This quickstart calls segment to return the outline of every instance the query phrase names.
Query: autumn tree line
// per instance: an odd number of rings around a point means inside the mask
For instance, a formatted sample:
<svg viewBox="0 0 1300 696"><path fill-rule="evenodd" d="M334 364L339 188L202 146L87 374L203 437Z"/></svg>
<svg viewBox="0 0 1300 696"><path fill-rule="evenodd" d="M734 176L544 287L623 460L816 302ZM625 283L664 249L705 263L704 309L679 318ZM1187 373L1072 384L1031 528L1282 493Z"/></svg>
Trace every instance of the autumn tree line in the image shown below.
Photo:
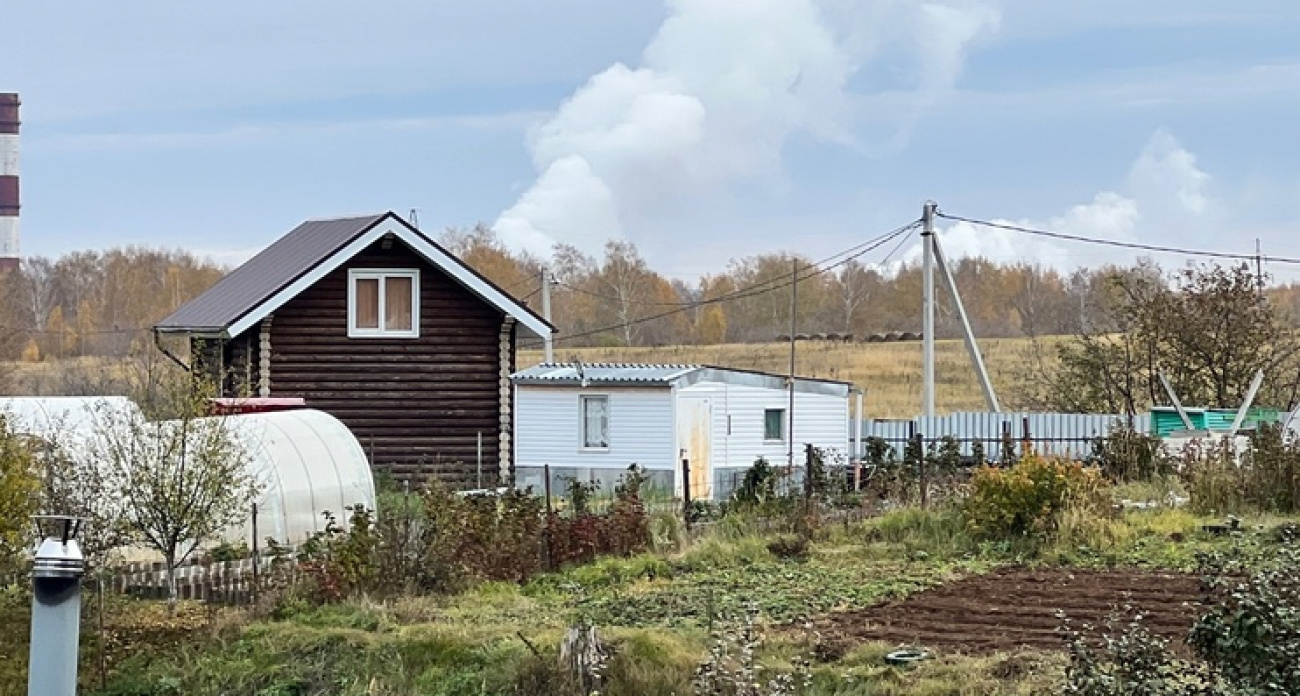
<svg viewBox="0 0 1300 696"><path fill-rule="evenodd" d="M567 245L558 245L550 264L552 316L560 331L557 346L638 346L765 342L790 333L791 280L798 277L795 333L839 333L861 340L874 333L921 332L922 271L918 262L881 268L853 259L823 270L806 256L785 252L750 256L732 260L724 270L689 283L654 271L629 241L609 241L598 258ZM987 338L1074 335L1097 321L1096 315L1106 312L1112 281L1133 269L1110 266L1065 274L1037 264L999 262L972 256L952 262L953 276L976 335ZM447 231L439 241L480 272L538 310L542 270L546 265L540 258L509 252L489 228ZM1300 285L1269 286L1264 295L1291 323L1300 320ZM961 323L941 288L936 317L936 338L959 338ZM1145 262L1143 273L1164 273Z"/></svg>
<svg viewBox="0 0 1300 696"><path fill-rule="evenodd" d="M1262 361L1277 373L1291 349L1271 342L1288 336L1300 317L1300 284L1263 286L1249 267L1204 266L1165 270L1148 262L1062 272L1037 265L963 257L951 267L975 333L981 338L1073 336L1069 344L1043 345L1026 358L1026 397L1040 406L1066 410L1128 411L1163 401L1158 375L1163 370L1199 404L1230 404L1239 397L1255 368L1224 368L1236 339L1220 335L1202 314L1233 312L1268 330L1247 335L1281 357ZM682 345L772 341L791 331L791 274L797 267L796 333L850 335L859 341L874 333L921 331L921 268L913 262L882 268L854 259L819 268L808 257L786 252L734 258L724 269L689 283L653 270L630 241L609 241L598 256L561 244L548 260L506 249L491 229L481 226L444 231L437 241L502 288L540 312L542 269L551 273L551 308L560 347ZM206 289L230 269L184 251L130 247L70 253L57 259L28 257L20 270L0 275L0 360L36 362L83 356L122 356L152 351L151 325ZM961 325L941 287L936 322L937 338L958 338ZM1219 353L1186 339L1178 350L1170 348L1175 326L1195 326L1222 343ZM1062 368L1104 364L1108 371L1076 374L1071 385L1061 383ZM1201 368L1192 369L1183 351L1198 353L1213 377L1206 386ZM1288 390L1269 382L1266 395L1285 403ZM1130 342L1113 345L1115 335Z"/></svg>
<svg viewBox="0 0 1300 696"><path fill-rule="evenodd" d="M55 259L36 256L24 259L20 270L0 274L0 359L37 361L86 356L123 356L151 345L150 327L158 320L218 281L228 269L184 251L128 247L99 251L77 251Z"/></svg>

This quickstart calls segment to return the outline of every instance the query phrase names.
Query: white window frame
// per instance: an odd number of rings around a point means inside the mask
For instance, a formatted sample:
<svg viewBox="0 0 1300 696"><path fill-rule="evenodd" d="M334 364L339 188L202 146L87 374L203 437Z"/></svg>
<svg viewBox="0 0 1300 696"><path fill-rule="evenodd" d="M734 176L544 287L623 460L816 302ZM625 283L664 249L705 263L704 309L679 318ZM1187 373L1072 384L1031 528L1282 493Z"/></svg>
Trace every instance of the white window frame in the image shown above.
<svg viewBox="0 0 1300 696"><path fill-rule="evenodd" d="M765 408L763 414L763 424L764 442L771 443L785 442L788 430L788 414L786 408ZM778 438L769 438L767 430L767 415L771 412L777 412L781 414L780 433Z"/></svg>
<svg viewBox="0 0 1300 696"><path fill-rule="evenodd" d="M420 274L418 269L348 269L348 338L418 338L420 323ZM411 330L384 330L386 303L386 279L396 277L411 278L412 296L411 300L412 312ZM358 280L378 280L378 329L357 328L356 289Z"/></svg>
<svg viewBox="0 0 1300 696"><path fill-rule="evenodd" d="M611 440L612 420L609 394L585 394L579 396L579 408L578 415L579 425L578 434L580 451L589 452L607 452L610 448ZM586 404L590 401L602 401L604 405L605 421L604 426L605 446L588 446Z"/></svg>

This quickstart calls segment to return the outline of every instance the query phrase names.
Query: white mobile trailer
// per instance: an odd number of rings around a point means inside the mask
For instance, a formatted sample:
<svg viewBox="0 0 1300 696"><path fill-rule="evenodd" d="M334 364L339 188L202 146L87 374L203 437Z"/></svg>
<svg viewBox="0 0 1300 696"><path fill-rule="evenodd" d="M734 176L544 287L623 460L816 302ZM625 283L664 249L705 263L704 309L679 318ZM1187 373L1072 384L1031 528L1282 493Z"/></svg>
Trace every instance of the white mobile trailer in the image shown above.
<svg viewBox="0 0 1300 696"><path fill-rule="evenodd" d="M761 456L775 466L785 467L793 453L794 471L802 472L807 443L836 458L849 454L849 383L800 377L794 380L793 434L790 429L790 383L786 376L696 365L580 364L542 364L515 374L516 478L518 485L542 488L544 467L549 464L553 488L564 477L602 481L607 490L634 462L645 469L655 484L683 494L682 459L689 460L691 498L725 499L749 467Z"/></svg>

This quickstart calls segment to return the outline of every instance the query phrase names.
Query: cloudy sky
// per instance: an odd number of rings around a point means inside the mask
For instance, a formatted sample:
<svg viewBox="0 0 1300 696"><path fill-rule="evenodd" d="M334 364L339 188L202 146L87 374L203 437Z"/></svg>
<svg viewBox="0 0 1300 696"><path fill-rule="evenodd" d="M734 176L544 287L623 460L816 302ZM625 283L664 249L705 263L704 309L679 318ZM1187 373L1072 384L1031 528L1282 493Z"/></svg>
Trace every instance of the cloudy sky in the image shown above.
<svg viewBox="0 0 1300 696"><path fill-rule="evenodd" d="M1300 14L1292 0L632 0L374 0L234 0L200 4L129 0L13 1L0 10L0 89L23 97L23 249L33 255L128 244L180 246L228 263L240 261L306 218L415 208L424 229L492 223L511 246L543 252L558 240L595 254L611 236L632 240L656 269L686 279L721 269L732 258L789 248L820 259L914 219L927 198L952 214L1010 221L1105 238L1243 252L1300 257ZM1066 266L1132 260L1135 254L1028 238L1013 233L944 225L948 251Z"/></svg>

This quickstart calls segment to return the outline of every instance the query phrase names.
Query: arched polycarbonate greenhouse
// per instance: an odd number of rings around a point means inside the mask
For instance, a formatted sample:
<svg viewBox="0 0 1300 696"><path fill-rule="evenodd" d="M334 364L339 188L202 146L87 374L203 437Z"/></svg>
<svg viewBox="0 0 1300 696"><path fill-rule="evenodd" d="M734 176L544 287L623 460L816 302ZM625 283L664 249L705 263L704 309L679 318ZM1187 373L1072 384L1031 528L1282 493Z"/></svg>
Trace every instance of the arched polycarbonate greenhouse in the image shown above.
<svg viewBox="0 0 1300 696"><path fill-rule="evenodd" d="M197 419L189 425L197 430L219 419L247 459L247 471L262 484L257 507L256 533L259 542L272 537L279 543L297 544L326 525L325 512L333 513L341 526L347 527L347 506L360 505L375 508L375 484L363 448L349 430L336 418L317 410L301 409L276 412L243 414ZM105 430L145 418L136 405L125 397L34 397L0 399L0 410L15 431L40 438L56 448L60 456L102 463ZM246 518L220 535L225 541L253 543L252 503ZM178 424L164 422L159 430Z"/></svg>
<svg viewBox="0 0 1300 696"><path fill-rule="evenodd" d="M347 506L360 505L373 509L375 505L375 487L369 464L361 445L347 428L336 418L319 410L300 409L277 412L223 416L250 457L249 468L261 481L263 488L258 507L257 534L259 542L269 537L283 543L296 544L325 526L324 512L334 513L341 525L347 525ZM226 538L252 541L252 521Z"/></svg>

